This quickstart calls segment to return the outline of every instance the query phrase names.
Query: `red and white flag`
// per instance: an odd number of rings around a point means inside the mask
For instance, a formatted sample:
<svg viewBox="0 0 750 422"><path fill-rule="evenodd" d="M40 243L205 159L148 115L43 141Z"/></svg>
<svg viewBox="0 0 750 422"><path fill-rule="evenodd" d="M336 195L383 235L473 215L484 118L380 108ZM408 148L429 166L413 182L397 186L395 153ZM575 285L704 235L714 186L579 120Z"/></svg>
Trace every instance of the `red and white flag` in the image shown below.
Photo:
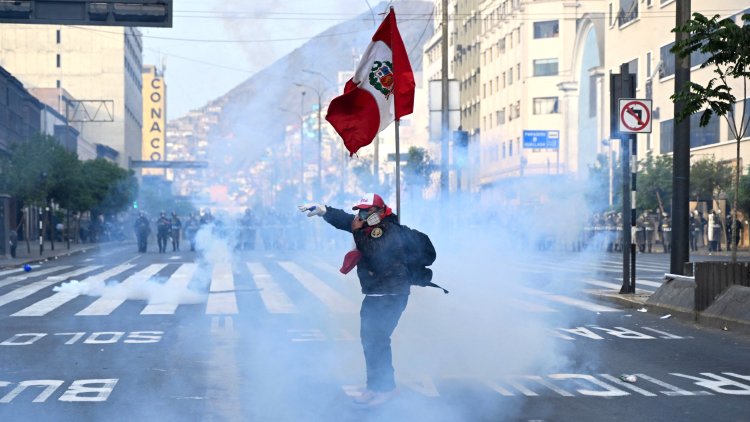
<svg viewBox="0 0 750 422"><path fill-rule="evenodd" d="M343 95L332 100L329 106L326 118L342 138L346 147L350 152L350 156L363 147L370 144L379 132L386 128L391 122L413 112L415 80L404 44L397 27L395 13L392 7L390 11L375 33L360 62L353 77L346 83Z"/></svg>

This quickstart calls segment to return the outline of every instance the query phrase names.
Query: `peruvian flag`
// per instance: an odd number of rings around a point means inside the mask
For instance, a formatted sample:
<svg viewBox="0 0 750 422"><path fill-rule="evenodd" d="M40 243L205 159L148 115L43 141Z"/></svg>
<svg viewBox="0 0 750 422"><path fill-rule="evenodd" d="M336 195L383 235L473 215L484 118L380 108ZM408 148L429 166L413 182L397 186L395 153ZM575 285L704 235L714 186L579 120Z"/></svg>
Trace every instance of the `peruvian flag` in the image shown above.
<svg viewBox="0 0 750 422"><path fill-rule="evenodd" d="M391 7L390 12L375 33L360 62L353 77L346 83L343 95L332 100L329 106L326 118L342 138L351 156L361 148L371 143L378 133L384 129L393 121L413 112L415 85L414 77L405 47L397 27L394 9Z"/></svg>

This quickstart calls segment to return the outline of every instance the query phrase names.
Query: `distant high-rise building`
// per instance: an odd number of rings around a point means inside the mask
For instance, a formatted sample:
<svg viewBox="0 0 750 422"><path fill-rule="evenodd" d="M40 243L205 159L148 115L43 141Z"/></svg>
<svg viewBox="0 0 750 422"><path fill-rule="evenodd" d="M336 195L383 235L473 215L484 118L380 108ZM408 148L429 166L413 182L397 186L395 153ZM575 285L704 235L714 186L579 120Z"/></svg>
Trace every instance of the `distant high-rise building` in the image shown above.
<svg viewBox="0 0 750 422"><path fill-rule="evenodd" d="M142 47L141 34L137 28L125 27L75 27L52 25L4 25L0 26L0 64L30 88L64 88L74 98L88 101L82 104L86 109L78 109L75 120L84 120L82 130L91 142L109 147L118 153L117 161L122 167L126 167L129 159L141 160L142 94Z"/></svg>

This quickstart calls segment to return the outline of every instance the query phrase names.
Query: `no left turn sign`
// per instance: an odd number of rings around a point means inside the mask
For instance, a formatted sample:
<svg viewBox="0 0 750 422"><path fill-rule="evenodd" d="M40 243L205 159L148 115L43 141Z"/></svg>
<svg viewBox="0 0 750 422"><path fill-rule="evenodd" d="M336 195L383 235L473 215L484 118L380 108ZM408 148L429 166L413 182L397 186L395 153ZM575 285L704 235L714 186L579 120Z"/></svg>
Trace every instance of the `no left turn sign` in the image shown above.
<svg viewBox="0 0 750 422"><path fill-rule="evenodd" d="M652 129L651 115L652 105L652 100L640 99L619 99L619 131L625 133L651 133Z"/></svg>

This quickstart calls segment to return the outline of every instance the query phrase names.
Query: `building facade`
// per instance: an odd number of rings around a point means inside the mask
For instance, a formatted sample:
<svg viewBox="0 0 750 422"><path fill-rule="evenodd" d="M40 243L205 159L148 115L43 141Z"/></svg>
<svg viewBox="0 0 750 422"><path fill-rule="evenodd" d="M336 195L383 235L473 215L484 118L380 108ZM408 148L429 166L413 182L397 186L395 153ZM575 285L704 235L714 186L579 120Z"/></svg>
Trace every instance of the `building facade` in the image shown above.
<svg viewBox="0 0 750 422"><path fill-rule="evenodd" d="M50 25L0 25L0 63L27 86L33 88L65 88L75 99L89 101L83 105L89 108L82 132L93 142L109 147L118 152L117 163L126 168L129 159L141 159L142 102L141 98L142 86L141 70L142 66L142 44L140 32L136 28L124 27L77 27Z"/></svg>
<svg viewBox="0 0 750 422"><path fill-rule="evenodd" d="M609 75L620 72L620 66L625 63L637 79L636 98L653 99L652 134L638 136L639 156L669 154L674 150L673 130L674 56L669 51L674 42L675 0L455 0L448 3L451 40L450 70L460 86L461 129L468 132L472 158L472 189L477 190L507 179L558 174L576 178L586 178L589 167L603 156L614 157L620 144L610 140L610 92ZM691 117L691 146L693 161L709 156L721 161L734 160L736 145L728 123L715 116L707 127L699 127L700 113ZM691 2L692 11L709 16L731 17L741 24L741 15L750 11L750 0L696 0ZM440 19L436 19L434 36L424 46L424 80L434 80L440 77ZM706 58L693 54L691 80L703 85L713 76L712 70L699 68ZM738 100L736 112L742 114L746 96L739 81L730 81ZM750 152L750 143L741 142L742 155ZM546 143L535 143L537 137L545 137ZM436 12L443 0L435 0Z"/></svg>
<svg viewBox="0 0 750 422"><path fill-rule="evenodd" d="M627 63L631 73L636 73L636 97L653 99L652 135L638 135L638 145L639 157L649 153L657 155L670 154L674 151L674 107L670 97L674 92L675 56L668 51L674 44L674 34L668 30L675 26L676 6L674 0L650 0L639 2L629 0L609 1L606 13L605 48L607 53L602 63L606 73L619 73L620 64ZM734 161L736 154L735 138L728 123L724 119L714 116L706 127L699 127L701 112L690 116L690 144L692 161L712 157L720 161ZM745 13L750 13L750 0L693 0L691 4L691 13L700 13L710 18L717 14L722 18L731 18L742 26L741 16ZM691 56L691 81L704 86L714 77L713 68L700 68L707 58L697 53ZM736 110L738 118L742 115L748 92L743 92L742 81L728 80L732 92L738 99ZM741 156L750 153L750 145L745 138L741 143ZM609 121L600 123L605 129L605 133L609 135ZM604 78L605 91L609 92L609 79ZM605 101L605 109L609 114L609 103Z"/></svg>
<svg viewBox="0 0 750 422"><path fill-rule="evenodd" d="M41 118L41 132L54 137L70 151L75 152L78 156L79 160L97 159L96 146L85 138L82 132L84 128L84 122L71 122L67 120L66 113L67 104L71 104L74 100L68 92L61 88L33 88L28 91L36 97L39 101L43 103L44 109Z"/></svg>

